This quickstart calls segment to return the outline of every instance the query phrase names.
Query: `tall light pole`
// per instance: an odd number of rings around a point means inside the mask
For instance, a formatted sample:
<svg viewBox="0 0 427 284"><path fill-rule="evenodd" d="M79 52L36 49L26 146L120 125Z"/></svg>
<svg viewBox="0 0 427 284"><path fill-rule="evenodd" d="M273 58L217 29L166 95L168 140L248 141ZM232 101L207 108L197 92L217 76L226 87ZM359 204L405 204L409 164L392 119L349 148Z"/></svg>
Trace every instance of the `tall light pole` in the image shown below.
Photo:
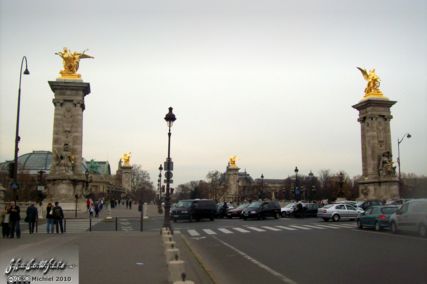
<svg viewBox="0 0 427 284"><path fill-rule="evenodd" d="M310 182L310 187L308 188L309 192L309 199L312 200L313 200L313 195L312 197L313 189L313 177L314 175L311 170L310 170L309 174L308 174Z"/></svg>
<svg viewBox="0 0 427 284"><path fill-rule="evenodd" d="M170 231L173 235L173 231L170 222L170 184L172 181L173 173L172 175L173 167L173 163L170 156L170 148L171 132L171 128L173 124L176 119L175 114L171 111L173 111L173 107L169 107L169 111L164 118L167 123L168 129L169 129L168 134L168 155L165 164L166 189L165 204L165 209L164 222L163 227L165 228L169 228Z"/></svg>
<svg viewBox="0 0 427 284"><path fill-rule="evenodd" d="M295 187L294 192L296 200L299 201L299 197L298 199L299 195L298 182L298 173L299 171L297 167L296 166L294 170L295 174Z"/></svg>
<svg viewBox="0 0 427 284"><path fill-rule="evenodd" d="M13 176L13 180L12 185L14 200L16 204L17 196L16 192L19 186L18 183L18 155L19 149L18 145L20 140L19 132L20 112L21 90L21 86L22 74L29 75L30 73L28 69L27 59L24 55L21 62L20 70L19 85L18 91L17 112L16 126L15 141L14 161ZM24 72L22 72L24 60L25 62L25 68Z"/></svg>
<svg viewBox="0 0 427 284"><path fill-rule="evenodd" d="M162 187L161 183L162 173L163 168L161 164L160 163L159 170L158 186L159 192L159 198L158 209L158 213L161 214L162 212Z"/></svg>
<svg viewBox="0 0 427 284"><path fill-rule="evenodd" d="M400 150L400 145L403 141L405 138L409 138L408 139L412 137L411 134L407 133L401 138L398 138L398 155L397 159L398 167L398 174L399 190L401 190L401 167Z"/></svg>
<svg viewBox="0 0 427 284"><path fill-rule="evenodd" d="M338 178L339 176L339 188L340 188L339 190L338 197L343 197L343 189L344 179L344 175L342 171L340 172Z"/></svg>
<svg viewBox="0 0 427 284"><path fill-rule="evenodd" d="M264 176L265 175L261 174L261 191L259 193L259 199L263 200L264 198Z"/></svg>

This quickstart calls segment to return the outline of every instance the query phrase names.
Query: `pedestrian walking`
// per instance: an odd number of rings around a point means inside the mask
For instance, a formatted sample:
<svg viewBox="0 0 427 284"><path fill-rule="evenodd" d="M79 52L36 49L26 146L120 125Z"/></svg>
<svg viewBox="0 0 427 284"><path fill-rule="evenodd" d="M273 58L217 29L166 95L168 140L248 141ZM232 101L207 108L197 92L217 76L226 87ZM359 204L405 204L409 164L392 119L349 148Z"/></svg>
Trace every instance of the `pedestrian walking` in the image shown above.
<svg viewBox="0 0 427 284"><path fill-rule="evenodd" d="M101 209L100 210L101 204L100 200L98 200L95 205L95 217L97 218L99 217L99 213Z"/></svg>
<svg viewBox="0 0 427 284"><path fill-rule="evenodd" d="M54 230L54 222L53 211L53 207L52 203L48 203L47 207L46 208L46 213L47 231L48 235L49 233L52 234Z"/></svg>
<svg viewBox="0 0 427 284"><path fill-rule="evenodd" d="M92 218L95 210L94 209L94 205L93 202L90 206L89 210L89 214L90 218Z"/></svg>
<svg viewBox="0 0 427 284"><path fill-rule="evenodd" d="M2 228L2 237L4 238L8 238L10 233L9 232L9 225L10 215L8 211L9 209L9 205L6 205L0 215L0 219Z"/></svg>
<svg viewBox="0 0 427 284"><path fill-rule="evenodd" d="M9 219L10 224L9 228L10 230L9 234L10 238L14 238L15 234L18 239L21 237L20 222L20 209L18 205L16 205L16 202L13 202L10 207L8 211L10 215L10 221Z"/></svg>
<svg viewBox="0 0 427 284"><path fill-rule="evenodd" d="M32 234L34 233L34 229L37 221L38 219L38 211L32 202L26 211L26 216L25 221L28 222L29 228L29 233Z"/></svg>
<svg viewBox="0 0 427 284"><path fill-rule="evenodd" d="M56 229L56 233L59 234L59 228L62 234L64 232L63 227L63 222L64 216L62 208L59 206L59 202L55 202L55 207L53 207L53 214L54 222Z"/></svg>
<svg viewBox="0 0 427 284"><path fill-rule="evenodd" d="M132 209L132 200L129 200L129 209Z"/></svg>

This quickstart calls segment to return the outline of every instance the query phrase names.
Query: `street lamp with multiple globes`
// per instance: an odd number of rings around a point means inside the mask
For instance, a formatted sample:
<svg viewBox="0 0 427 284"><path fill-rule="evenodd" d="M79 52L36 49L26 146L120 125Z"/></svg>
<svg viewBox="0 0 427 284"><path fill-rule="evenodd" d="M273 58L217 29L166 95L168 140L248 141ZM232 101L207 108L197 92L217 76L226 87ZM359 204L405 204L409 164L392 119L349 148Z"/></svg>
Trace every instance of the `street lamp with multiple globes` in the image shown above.
<svg viewBox="0 0 427 284"><path fill-rule="evenodd" d="M19 186L18 185L18 155L19 149L18 145L20 140L19 132L20 112L21 90L21 84L22 74L27 75L31 74L30 73L28 69L27 59L26 56L23 56L21 63L20 71L19 84L18 92L17 111L16 127L15 140L14 162L13 173L13 181L11 185L12 190L13 190L14 201L16 204L17 196L16 192ZM25 62L25 68L24 72L22 71L24 60Z"/></svg>
<svg viewBox="0 0 427 284"><path fill-rule="evenodd" d="M169 129L168 134L168 154L166 162L164 164L165 173L166 181L166 185L165 208L164 222L163 227L165 228L169 228L170 231L173 235L173 231L170 222L170 184L172 181L173 173L172 175L173 167L173 163L170 156L170 148L171 132L171 128L173 124L176 119L175 114L171 111L173 111L173 107L169 107L169 111L164 118L167 123L168 129Z"/></svg>
<svg viewBox="0 0 427 284"><path fill-rule="evenodd" d="M403 141L405 138L409 138L408 139L412 137L411 134L407 133L401 138L398 138L398 155L397 159L398 167L398 174L399 188L400 190L401 180L401 171L400 154L400 145Z"/></svg>
<svg viewBox="0 0 427 284"><path fill-rule="evenodd" d="M310 169L309 175L308 173L310 183L310 187L308 188L309 192L309 200L313 200L313 187L314 189L313 181L313 177L314 175Z"/></svg>
<svg viewBox="0 0 427 284"><path fill-rule="evenodd" d="M344 175L342 171L339 174L339 182L338 180L339 186L339 190L337 198L338 197L343 197L343 189L344 179Z"/></svg>

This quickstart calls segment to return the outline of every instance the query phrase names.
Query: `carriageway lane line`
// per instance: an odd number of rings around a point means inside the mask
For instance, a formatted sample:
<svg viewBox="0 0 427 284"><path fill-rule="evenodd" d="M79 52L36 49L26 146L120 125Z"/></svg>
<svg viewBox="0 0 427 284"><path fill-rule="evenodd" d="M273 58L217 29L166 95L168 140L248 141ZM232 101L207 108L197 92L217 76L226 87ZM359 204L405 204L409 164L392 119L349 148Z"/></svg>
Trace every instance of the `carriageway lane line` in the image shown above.
<svg viewBox="0 0 427 284"><path fill-rule="evenodd" d="M266 271L279 279L284 283L291 284L297 284L297 282L275 270L248 255L230 244L226 242L221 240L215 236L211 237L216 240L220 243L234 251L240 255L260 268Z"/></svg>

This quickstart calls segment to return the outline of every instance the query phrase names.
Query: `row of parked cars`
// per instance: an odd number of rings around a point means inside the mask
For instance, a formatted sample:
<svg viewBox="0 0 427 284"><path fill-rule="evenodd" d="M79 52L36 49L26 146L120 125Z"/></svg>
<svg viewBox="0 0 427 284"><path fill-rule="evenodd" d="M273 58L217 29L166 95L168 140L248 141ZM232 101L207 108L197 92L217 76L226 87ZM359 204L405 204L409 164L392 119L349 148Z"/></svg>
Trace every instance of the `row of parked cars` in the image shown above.
<svg viewBox="0 0 427 284"><path fill-rule="evenodd" d="M276 218L283 217L317 217L321 218L325 221L356 220L358 228L362 229L367 228L372 228L379 230L390 228L392 232L405 231L417 232L420 236L427 237L427 199L418 199L406 201L401 204L384 204L380 201L366 201L362 202L346 201L323 206L317 203L304 203L302 202L286 204L282 209L277 201L257 201L250 203L241 204L235 208L230 205L224 204L216 204L213 200L201 199L194 199L192 200L182 200L175 204L171 210L171 216L174 222L181 219L192 221L206 218L212 221L216 218L220 217L250 219L248 218L264 219L268 217Z"/></svg>

